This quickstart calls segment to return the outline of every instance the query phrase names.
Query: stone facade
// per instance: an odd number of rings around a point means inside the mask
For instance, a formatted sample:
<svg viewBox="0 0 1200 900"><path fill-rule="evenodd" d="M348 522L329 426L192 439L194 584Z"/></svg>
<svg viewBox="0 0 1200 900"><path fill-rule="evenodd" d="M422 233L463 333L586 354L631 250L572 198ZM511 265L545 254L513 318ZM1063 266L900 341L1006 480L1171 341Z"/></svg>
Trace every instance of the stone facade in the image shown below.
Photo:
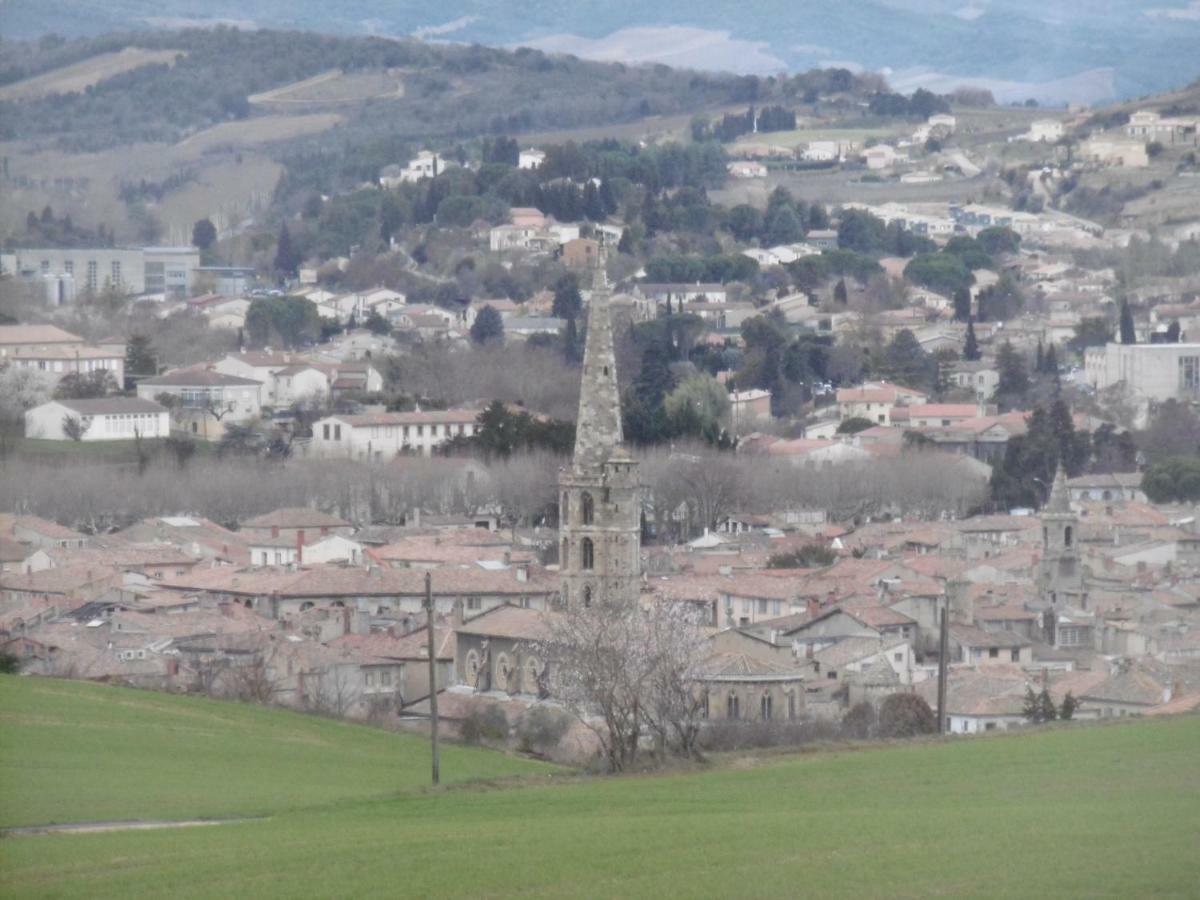
<svg viewBox="0 0 1200 900"><path fill-rule="evenodd" d="M1048 501L1040 516L1043 528L1043 546L1038 577L1041 599L1054 607L1086 608L1086 597L1083 579L1083 569L1077 545L1078 518L1070 508L1069 492L1065 471L1059 466Z"/></svg>
<svg viewBox="0 0 1200 900"><path fill-rule="evenodd" d="M596 269L599 284L590 297L575 450L572 465L560 473L560 565L562 576L562 598L565 603L636 603L640 593L640 546L641 494L637 464L622 445L622 430L609 292L603 281L603 271Z"/></svg>

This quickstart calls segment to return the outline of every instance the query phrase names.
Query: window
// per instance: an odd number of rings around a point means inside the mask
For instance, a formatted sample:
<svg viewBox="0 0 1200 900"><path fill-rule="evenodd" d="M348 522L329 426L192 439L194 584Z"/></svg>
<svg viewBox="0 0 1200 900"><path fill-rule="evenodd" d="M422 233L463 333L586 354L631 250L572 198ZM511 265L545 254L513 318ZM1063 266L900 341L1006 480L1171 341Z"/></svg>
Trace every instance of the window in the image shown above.
<svg viewBox="0 0 1200 900"><path fill-rule="evenodd" d="M382 670L380 673L380 684L383 686L392 686L392 672L389 670Z"/></svg>
<svg viewBox="0 0 1200 900"><path fill-rule="evenodd" d="M561 523L564 525L569 524L569 494L565 491L562 495L560 517L561 515Z"/></svg>
<svg viewBox="0 0 1200 900"><path fill-rule="evenodd" d="M904 656L903 650L898 652L894 653L894 661L899 663L903 662Z"/></svg>
<svg viewBox="0 0 1200 900"><path fill-rule="evenodd" d="M593 596L592 586L588 585L584 587L583 594L583 603L586 608L590 607Z"/></svg>
<svg viewBox="0 0 1200 900"><path fill-rule="evenodd" d="M1069 549L1073 544L1073 527L1068 525L1064 530L1064 546Z"/></svg>
<svg viewBox="0 0 1200 900"><path fill-rule="evenodd" d="M324 440L328 441L330 438L330 425L326 423L322 426L323 430L322 435Z"/></svg>
<svg viewBox="0 0 1200 900"><path fill-rule="evenodd" d="M591 538L584 538L581 543L581 553L582 555L581 568L585 570L592 570L594 567L594 546Z"/></svg>
<svg viewBox="0 0 1200 900"><path fill-rule="evenodd" d="M996 723L992 722L987 722L989 723L985 723L984 728L985 731L992 731L996 729Z"/></svg>
<svg viewBox="0 0 1200 900"><path fill-rule="evenodd" d="M1185 392L1195 392L1200 390L1200 356L1179 357L1179 388Z"/></svg>
<svg viewBox="0 0 1200 900"><path fill-rule="evenodd" d="M740 719L740 706L739 699L736 694L732 693L727 698L727 718L733 720Z"/></svg>
<svg viewBox="0 0 1200 900"><path fill-rule="evenodd" d="M588 525L593 524L594 518L594 501L590 493L585 491L581 496L581 520L583 524Z"/></svg>
<svg viewBox="0 0 1200 900"><path fill-rule="evenodd" d="M787 694L787 712L789 720L795 720L797 713L797 706L796 695L794 691L789 691Z"/></svg>
<svg viewBox="0 0 1200 900"><path fill-rule="evenodd" d="M772 710L773 704L771 694L765 694L761 697L760 704L760 716L763 721L770 721L772 717Z"/></svg>
<svg viewBox="0 0 1200 900"><path fill-rule="evenodd" d="M365 674L365 683L367 687L373 687L375 683L375 675L373 671L368 670Z"/></svg>
<svg viewBox="0 0 1200 900"><path fill-rule="evenodd" d="M477 611L481 609L481 603L482 601L480 597L475 596L467 598L466 605L466 609L470 611Z"/></svg>
<svg viewBox="0 0 1200 900"><path fill-rule="evenodd" d="M1011 652L1011 662L1020 662L1020 649L1012 649Z"/></svg>
<svg viewBox="0 0 1200 900"><path fill-rule="evenodd" d="M701 695L700 716L704 719L708 719L710 715L710 699L708 691L706 691Z"/></svg>
<svg viewBox="0 0 1200 900"><path fill-rule="evenodd" d="M470 650L467 654L464 669L468 684L473 685L477 684L480 668L480 661L479 654L474 650Z"/></svg>
<svg viewBox="0 0 1200 900"><path fill-rule="evenodd" d="M993 647L988 649L988 654L989 658L996 659L999 657L999 648Z"/></svg>
<svg viewBox="0 0 1200 900"><path fill-rule="evenodd" d="M565 570L569 565L570 556L569 551L569 541L565 537L562 542L562 546L560 556L560 569Z"/></svg>
<svg viewBox="0 0 1200 900"><path fill-rule="evenodd" d="M768 611L768 601L760 599L758 602L758 613L761 615L766 615Z"/></svg>

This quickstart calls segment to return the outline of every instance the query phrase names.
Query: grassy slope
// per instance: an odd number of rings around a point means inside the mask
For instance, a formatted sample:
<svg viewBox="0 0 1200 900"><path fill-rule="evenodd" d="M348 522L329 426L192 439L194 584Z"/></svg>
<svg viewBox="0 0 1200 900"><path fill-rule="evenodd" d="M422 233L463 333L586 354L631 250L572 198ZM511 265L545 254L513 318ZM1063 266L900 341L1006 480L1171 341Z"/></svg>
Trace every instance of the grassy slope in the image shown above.
<svg viewBox="0 0 1200 900"><path fill-rule="evenodd" d="M694 774L613 779L515 789L417 793L278 814L268 821L190 830L0 840L0 864L18 896L524 896L764 897L769 896L1193 896L1200 877L1196 842L1200 829L1200 717L842 753L820 753ZM272 781L334 779L337 772L282 768Z"/></svg>
<svg viewBox="0 0 1200 900"><path fill-rule="evenodd" d="M430 768L426 740L279 710L74 682L2 676L0 680L0 826L117 819L213 817L262 814L347 800L386 796L427 784ZM535 763L486 751L449 746L442 761L449 780L491 778L546 771Z"/></svg>

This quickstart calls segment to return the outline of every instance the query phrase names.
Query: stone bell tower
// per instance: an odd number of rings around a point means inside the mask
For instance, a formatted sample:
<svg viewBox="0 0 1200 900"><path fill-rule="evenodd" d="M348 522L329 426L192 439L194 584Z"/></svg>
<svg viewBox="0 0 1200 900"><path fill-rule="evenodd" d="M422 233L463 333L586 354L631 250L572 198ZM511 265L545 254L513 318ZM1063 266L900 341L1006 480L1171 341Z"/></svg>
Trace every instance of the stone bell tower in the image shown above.
<svg viewBox="0 0 1200 900"><path fill-rule="evenodd" d="M1038 586L1041 599L1054 607L1086 608L1086 602L1082 565L1077 544L1078 518L1071 508L1065 470L1059 465L1048 500L1039 515L1042 526L1042 553L1038 574Z"/></svg>
<svg viewBox="0 0 1200 900"><path fill-rule="evenodd" d="M593 273L594 289L590 295L575 447L572 464L560 472L560 566L562 577L562 599L566 605L601 603L619 605L636 603L640 592L641 495L637 464L624 447L609 294L601 258Z"/></svg>

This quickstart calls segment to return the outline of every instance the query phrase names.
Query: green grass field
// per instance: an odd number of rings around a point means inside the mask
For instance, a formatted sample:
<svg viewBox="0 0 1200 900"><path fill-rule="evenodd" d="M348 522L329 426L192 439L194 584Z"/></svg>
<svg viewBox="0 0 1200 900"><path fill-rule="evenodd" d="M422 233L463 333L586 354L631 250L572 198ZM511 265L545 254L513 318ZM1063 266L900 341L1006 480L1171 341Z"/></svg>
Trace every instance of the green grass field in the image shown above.
<svg viewBox="0 0 1200 900"><path fill-rule="evenodd" d="M428 784L430 768L428 742L422 738L269 708L68 681L0 676L0 827L107 820L241 816L253 816L343 801L393 796ZM554 771L536 763L493 752L450 746L444 752L445 781L505 777Z"/></svg>
<svg viewBox="0 0 1200 900"><path fill-rule="evenodd" d="M413 744L411 765L396 758L397 738L260 710L215 713L209 704L58 685L2 684L6 711L17 703L20 715L5 716L5 759L19 750L21 780L31 774L28 760L51 754L58 774L39 777L39 800L23 789L19 819L56 805L70 809L75 791L94 781L92 809L113 807L128 811L141 802L153 808L138 814L165 815L155 791L176 792L155 754L174 750L176 777L192 785L168 806L172 817L182 817L200 806L228 811L276 810L269 820L206 828L10 838L0 841L6 895L28 897L1194 897L1200 884L1200 717L859 750L723 760L710 771L367 796L360 780L378 765L378 781L417 783L425 755ZM39 724L41 702L53 702L59 718L71 708L63 686L95 705L81 732ZM485 753L448 755L445 772L473 764L490 771ZM123 740L97 736L106 722L119 720ZM297 809L283 810L287 784L296 782ZM198 804L194 788L207 785L213 802ZM128 767L106 756L129 748ZM219 763L208 748L218 742L226 748ZM64 772L68 760L91 771Z"/></svg>

